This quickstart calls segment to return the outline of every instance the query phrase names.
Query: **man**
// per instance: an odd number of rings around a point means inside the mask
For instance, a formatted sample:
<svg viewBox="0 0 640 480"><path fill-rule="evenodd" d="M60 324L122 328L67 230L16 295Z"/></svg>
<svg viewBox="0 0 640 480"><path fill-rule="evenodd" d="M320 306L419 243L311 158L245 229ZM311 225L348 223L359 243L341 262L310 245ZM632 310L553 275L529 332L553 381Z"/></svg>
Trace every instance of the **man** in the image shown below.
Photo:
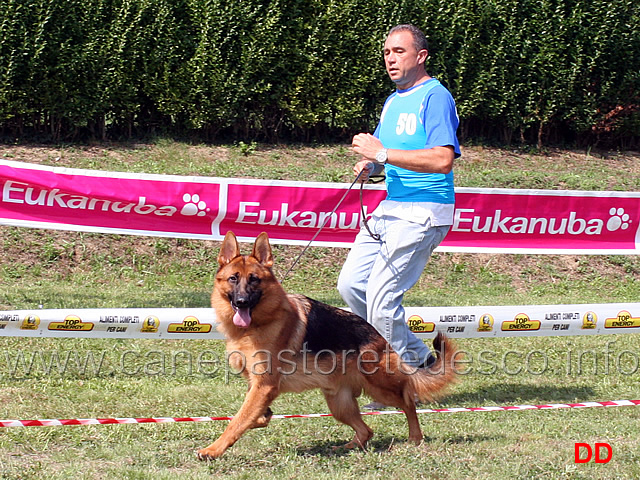
<svg viewBox="0 0 640 480"><path fill-rule="evenodd" d="M428 55L427 41L423 33L413 25L400 25L391 29L384 44L384 59L387 73L396 86L396 91L386 99L375 134L361 133L353 137L352 148L362 158L354 167L355 174L362 172L361 182L385 168L387 196L374 211L369 222L371 232L361 229L340 273L337 290L353 312L364 318L378 330L408 365L420 368L428 367L435 359L426 345L409 330L402 305L404 293L417 282L431 254L444 238L453 222L454 207L453 162L461 154L456 132L459 123L453 98L448 90L426 72L425 61Z"/></svg>

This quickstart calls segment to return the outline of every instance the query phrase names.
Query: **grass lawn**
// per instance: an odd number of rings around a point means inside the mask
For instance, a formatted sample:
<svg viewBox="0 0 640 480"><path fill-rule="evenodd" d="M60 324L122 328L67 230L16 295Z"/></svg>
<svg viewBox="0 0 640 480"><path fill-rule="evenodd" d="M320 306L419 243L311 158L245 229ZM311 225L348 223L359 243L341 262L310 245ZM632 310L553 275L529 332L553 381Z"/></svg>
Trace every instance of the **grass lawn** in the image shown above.
<svg viewBox="0 0 640 480"><path fill-rule="evenodd" d="M639 407L468 413L428 413L420 416L426 440L419 448L406 443L408 429L403 415L366 416L365 420L376 433L367 451L335 451L332 447L351 440L351 430L330 418L273 420L268 428L250 431L218 461L205 464L196 460L194 450L207 445L223 431L227 422L130 425L8 428L0 429L0 479L61 479L296 478L302 473L312 478L559 479L640 478ZM225 358L221 341L0 338L0 417L6 419L183 416L229 416L237 412L246 391L244 381L212 360ZM0 227L0 309L126 307L207 307L216 264L218 242L60 232ZM441 403L427 407L466 407L639 399L640 335L626 335L459 340L469 362L465 374ZM406 305L504 305L636 302L640 295L640 259L631 256L507 255L440 253L433 257L417 286L406 297ZM82 168L135 172L349 182L353 158L345 145L302 146L204 146L163 140L149 144L78 146L0 145L0 158ZM562 150L536 151L467 146L456 166L457 186L640 191L640 155L632 153L599 154ZM343 304L334 287L346 250L311 247L284 284L288 291L304 294L338 306ZM279 397L272 408L276 414L327 413L327 408L319 391ZM608 464L574 464L574 443L610 443L614 455ZM275 246L276 274L284 272L302 247Z"/></svg>

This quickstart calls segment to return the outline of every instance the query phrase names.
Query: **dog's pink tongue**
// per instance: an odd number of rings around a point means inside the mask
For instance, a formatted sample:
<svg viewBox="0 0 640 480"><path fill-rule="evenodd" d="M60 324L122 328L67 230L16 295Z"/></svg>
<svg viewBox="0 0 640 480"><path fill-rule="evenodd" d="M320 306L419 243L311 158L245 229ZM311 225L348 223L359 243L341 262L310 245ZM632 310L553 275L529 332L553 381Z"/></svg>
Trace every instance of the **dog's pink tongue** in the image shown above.
<svg viewBox="0 0 640 480"><path fill-rule="evenodd" d="M249 308L239 308L235 313L233 317L233 323L237 326L243 328L248 328L251 322L251 316Z"/></svg>

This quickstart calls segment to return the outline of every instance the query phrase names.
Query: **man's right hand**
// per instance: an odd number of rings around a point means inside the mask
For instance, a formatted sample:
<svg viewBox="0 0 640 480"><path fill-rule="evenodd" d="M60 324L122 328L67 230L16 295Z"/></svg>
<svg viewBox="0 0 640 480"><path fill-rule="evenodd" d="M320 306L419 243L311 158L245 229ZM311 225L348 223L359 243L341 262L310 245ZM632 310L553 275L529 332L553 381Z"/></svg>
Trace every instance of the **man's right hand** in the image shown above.
<svg viewBox="0 0 640 480"><path fill-rule="evenodd" d="M353 171L356 176L363 172L359 179L359 183L364 183L368 181L370 176L373 172L375 168L375 164L369 160L363 159L355 164Z"/></svg>

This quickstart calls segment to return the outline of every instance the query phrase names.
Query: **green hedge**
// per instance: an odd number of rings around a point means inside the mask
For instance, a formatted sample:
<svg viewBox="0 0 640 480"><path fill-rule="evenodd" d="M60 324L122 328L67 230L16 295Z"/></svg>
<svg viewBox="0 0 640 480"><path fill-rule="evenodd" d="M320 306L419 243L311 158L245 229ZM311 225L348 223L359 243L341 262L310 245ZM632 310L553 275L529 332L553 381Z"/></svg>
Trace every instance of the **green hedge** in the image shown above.
<svg viewBox="0 0 640 480"><path fill-rule="evenodd" d="M350 136L354 132L373 129L383 100L393 87L382 68L381 47L386 31L396 23L415 23L427 32L432 48L427 69L449 87L457 101L463 138L479 136L500 141L614 143L620 146L636 146L640 135L640 8L636 0L339 0L234 0L0 0L0 132L6 137L47 137L55 140L128 137L160 132L206 139L313 140Z"/></svg>

